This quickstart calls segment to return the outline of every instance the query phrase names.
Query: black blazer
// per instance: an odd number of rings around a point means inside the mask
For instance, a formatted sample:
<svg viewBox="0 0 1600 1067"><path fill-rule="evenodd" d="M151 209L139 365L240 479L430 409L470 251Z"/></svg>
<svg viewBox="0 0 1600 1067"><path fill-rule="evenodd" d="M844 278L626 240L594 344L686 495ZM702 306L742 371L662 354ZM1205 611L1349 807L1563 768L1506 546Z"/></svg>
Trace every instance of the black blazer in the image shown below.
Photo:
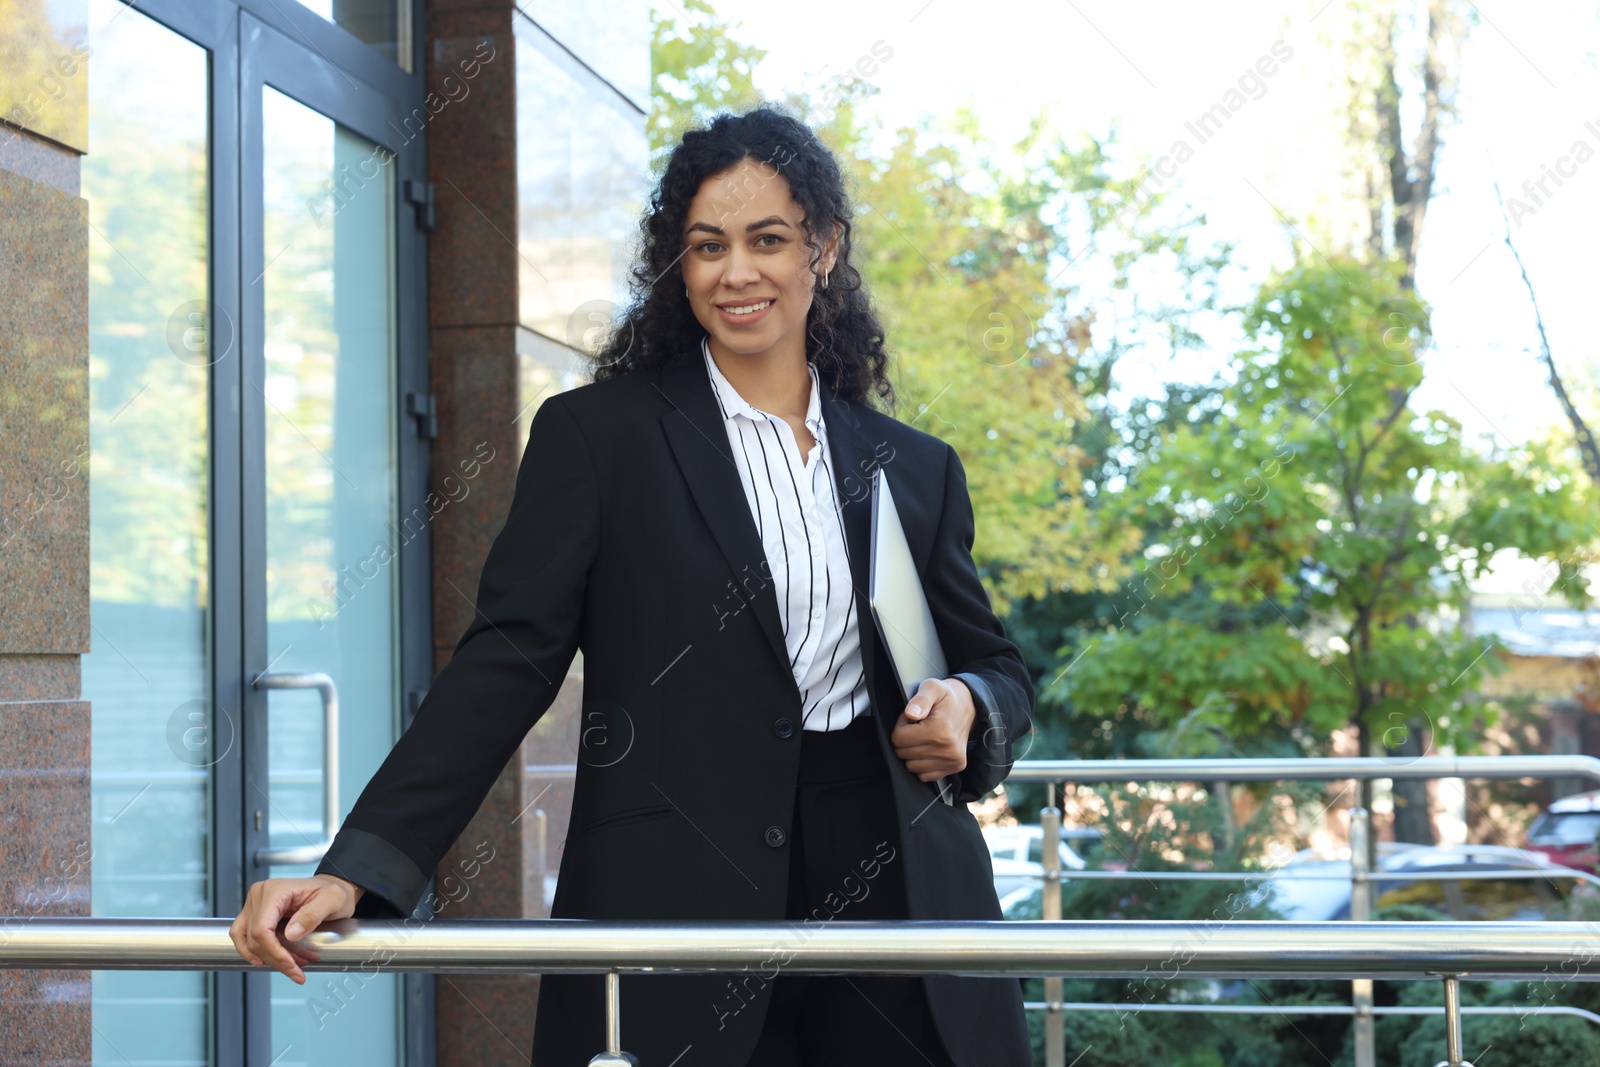
<svg viewBox="0 0 1600 1067"><path fill-rule="evenodd" d="M800 740L801 695L789 667L773 583L699 348L661 371L588 384L543 400L534 417L508 517L485 559L475 616L404 734L359 797L320 868L366 888L357 916L402 917L419 904L431 873L464 829L525 735L553 701L578 647L584 651L583 738L552 916L597 919L783 920ZM1013 742L1029 731L1034 693L1025 662L995 617L970 555L975 523L960 459L949 444L860 404L837 400L824 382L821 401L855 584L866 680L894 790L912 920L1001 919L988 852L967 802L983 796L1010 772ZM948 663L970 687L979 713L955 806L946 805L895 756L888 734L907 702L896 692L866 602L871 472L876 464L894 472L896 500ZM743 1067L759 1032L770 984L747 1009L727 1015L727 975L647 975L622 978L623 1047L648 1065L686 1067ZM961 1067L1007 1067L1031 1060L1017 979L926 976L929 1001L948 1050ZM581 1067L604 1046L602 978L551 974L542 979L532 1054L537 1067Z"/></svg>

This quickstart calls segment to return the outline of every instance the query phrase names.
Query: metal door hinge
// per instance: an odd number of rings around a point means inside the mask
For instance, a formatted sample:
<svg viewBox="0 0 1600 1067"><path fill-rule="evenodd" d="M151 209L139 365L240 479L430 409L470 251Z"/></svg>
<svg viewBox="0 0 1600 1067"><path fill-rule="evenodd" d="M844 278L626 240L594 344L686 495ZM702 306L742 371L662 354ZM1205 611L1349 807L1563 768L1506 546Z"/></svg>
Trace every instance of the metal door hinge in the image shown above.
<svg viewBox="0 0 1600 1067"><path fill-rule="evenodd" d="M421 230L431 233L435 230L436 218L435 211L436 187L433 183L408 178L404 183L404 193L407 201L414 206L416 223Z"/></svg>
<svg viewBox="0 0 1600 1067"><path fill-rule="evenodd" d="M406 413L416 419L418 434L428 441L437 440L439 429L436 397L430 393L408 392L406 396Z"/></svg>

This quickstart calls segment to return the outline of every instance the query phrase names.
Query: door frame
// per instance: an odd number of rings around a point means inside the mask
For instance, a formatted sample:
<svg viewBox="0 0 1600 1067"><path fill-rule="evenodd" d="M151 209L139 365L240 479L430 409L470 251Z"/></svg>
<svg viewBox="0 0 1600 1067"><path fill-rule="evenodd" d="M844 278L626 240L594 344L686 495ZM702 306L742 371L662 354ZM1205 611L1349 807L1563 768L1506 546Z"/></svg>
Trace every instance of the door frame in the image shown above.
<svg viewBox="0 0 1600 1067"><path fill-rule="evenodd" d="M426 392L425 244L413 210L406 202L404 182L425 180L425 162L417 140L405 141L406 103L367 84L294 36L242 10L239 17L240 201L253 212L263 199L262 89L269 86L393 153L395 286L394 331L396 346L393 404L397 471L396 523L426 498L426 448L403 404L408 392ZM268 693L249 684L271 664L267 641L265 407L253 386L242 389L240 483L243 672L239 676L238 704L243 708L242 755L238 825L242 834L240 863L249 884L272 873L254 866L255 850L267 846L268 819L257 828L251 815L262 806L253 796L252 781L267 789ZM242 217L239 261L241 265L240 368L247 383L264 384L264 272L267 267L260 214ZM418 541L421 551L401 552L396 610L400 629L398 694L405 694L420 683L414 675L427 668L406 646L405 634L427 634L428 618L414 615L427 604L427 541ZM248 974L244 986L247 1067L264 1067L271 1062L269 973ZM417 995L401 982L402 1018ZM403 697L398 728L406 726ZM422 582L415 581L420 561Z"/></svg>
<svg viewBox="0 0 1600 1067"><path fill-rule="evenodd" d="M264 404L250 404L245 374L260 382L264 365L261 275L261 84L268 84L395 153L395 403L396 518L425 505L430 447L404 405L408 393L428 394L427 237L405 192L407 181L426 182L426 124L406 143L403 115L424 114L426 39L423 0L410 0L412 71L408 73L344 30L292 0L140 0L138 12L206 49L209 57L209 276L212 340L225 347L210 368L209 415L210 699L212 736L225 751L212 766L211 887L216 916L237 915L250 884L267 873L252 869L255 849L266 843L250 819L249 782L266 780L266 694L250 684L265 667ZM409 695L425 690L432 677L431 531L426 527L397 551L400 729L408 726L417 702ZM267 1067L271 1060L269 974L229 971L212 973L212 1056L218 1067ZM402 1000L404 1067L434 1067L434 975L404 974Z"/></svg>

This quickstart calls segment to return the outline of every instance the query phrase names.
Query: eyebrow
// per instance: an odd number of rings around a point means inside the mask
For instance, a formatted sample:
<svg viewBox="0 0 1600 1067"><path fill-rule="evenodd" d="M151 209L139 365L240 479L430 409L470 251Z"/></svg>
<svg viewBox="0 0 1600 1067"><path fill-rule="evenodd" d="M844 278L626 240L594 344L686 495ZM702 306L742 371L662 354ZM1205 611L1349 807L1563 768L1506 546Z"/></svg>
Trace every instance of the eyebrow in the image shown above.
<svg viewBox="0 0 1600 1067"><path fill-rule="evenodd" d="M787 228L792 228L788 222L779 216L774 215L752 222L746 226L745 231L749 233L762 228L775 225ZM687 227L686 234L701 231L720 236L724 235L724 230L709 223L703 222L697 222Z"/></svg>

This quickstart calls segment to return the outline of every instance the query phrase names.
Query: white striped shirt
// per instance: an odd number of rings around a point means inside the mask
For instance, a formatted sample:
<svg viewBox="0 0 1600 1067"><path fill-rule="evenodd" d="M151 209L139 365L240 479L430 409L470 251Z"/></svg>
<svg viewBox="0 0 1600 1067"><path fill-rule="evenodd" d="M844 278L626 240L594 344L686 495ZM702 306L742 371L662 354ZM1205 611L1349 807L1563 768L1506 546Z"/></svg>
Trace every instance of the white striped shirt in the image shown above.
<svg viewBox="0 0 1600 1067"><path fill-rule="evenodd" d="M869 710L849 560L829 457L816 369L807 362L812 385L804 422L817 442L802 459L792 428L784 418L751 406L723 376L703 339L702 350L732 449L732 453L770 567L792 672L802 696L802 729L838 730Z"/></svg>

